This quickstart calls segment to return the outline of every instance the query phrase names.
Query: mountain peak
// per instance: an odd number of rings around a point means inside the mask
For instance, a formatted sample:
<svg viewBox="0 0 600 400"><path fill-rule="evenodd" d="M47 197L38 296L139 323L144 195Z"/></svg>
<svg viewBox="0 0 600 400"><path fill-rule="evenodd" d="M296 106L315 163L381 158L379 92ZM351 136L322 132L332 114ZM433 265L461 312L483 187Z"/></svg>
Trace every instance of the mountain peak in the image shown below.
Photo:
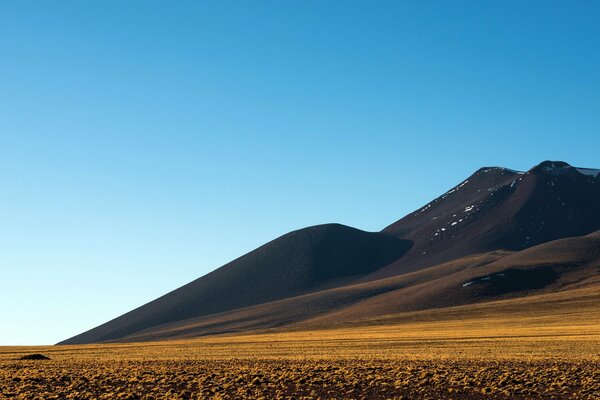
<svg viewBox="0 0 600 400"><path fill-rule="evenodd" d="M570 164L562 161L552 161L546 160L531 169L529 172L535 174L535 173L554 174L560 174L565 172L573 168Z"/></svg>
<svg viewBox="0 0 600 400"><path fill-rule="evenodd" d="M477 170L473 175L477 175L493 173L510 174L523 174L526 172L514 170L509 168L494 166L490 166L488 167L483 167Z"/></svg>
<svg viewBox="0 0 600 400"><path fill-rule="evenodd" d="M600 170L598 169L582 168L574 167L567 163L562 161L545 161L534 167L528 172L529 174L546 175L560 175L564 174L568 172L575 172L581 175L589 176L595 178L600 175Z"/></svg>

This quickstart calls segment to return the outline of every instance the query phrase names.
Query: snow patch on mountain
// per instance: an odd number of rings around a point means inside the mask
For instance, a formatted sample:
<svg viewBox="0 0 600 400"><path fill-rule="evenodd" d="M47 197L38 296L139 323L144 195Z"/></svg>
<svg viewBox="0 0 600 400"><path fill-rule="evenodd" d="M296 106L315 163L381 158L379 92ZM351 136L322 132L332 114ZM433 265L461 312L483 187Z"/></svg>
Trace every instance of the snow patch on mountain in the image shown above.
<svg viewBox="0 0 600 400"><path fill-rule="evenodd" d="M600 169L596 169L580 168L575 168L579 173L585 175L589 176L598 177L599 174L600 176Z"/></svg>

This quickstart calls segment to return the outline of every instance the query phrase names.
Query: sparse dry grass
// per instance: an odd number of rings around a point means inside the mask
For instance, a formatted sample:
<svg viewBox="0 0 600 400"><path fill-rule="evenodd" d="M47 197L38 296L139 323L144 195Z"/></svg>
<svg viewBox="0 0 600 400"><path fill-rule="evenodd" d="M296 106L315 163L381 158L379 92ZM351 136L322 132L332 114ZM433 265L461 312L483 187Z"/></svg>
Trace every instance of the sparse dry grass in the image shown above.
<svg viewBox="0 0 600 400"><path fill-rule="evenodd" d="M531 308L536 300L514 300L512 304L501 302L475 306L386 317L366 326L346 326L333 329L306 330L209 337L168 342L74 346L27 347L0 347L0 398L35 399L293 399L552 399L600 399L600 322L596 297L580 296L578 302L553 302L554 307ZM17 360L26 353L42 353L52 358L48 361ZM527 312L519 312L519 301Z"/></svg>
<svg viewBox="0 0 600 400"><path fill-rule="evenodd" d="M598 364L579 361L550 361L538 362L443 360L399 360L367 358L361 359L340 357L336 359L330 357L325 360L287 359L270 360L261 358L257 360L150 360L146 361L120 360L59 360L42 362L2 362L2 396L6 398L49 399L177 399L217 398L238 399L250 398L281 399L373 399L430 398L434 399L525 398L546 398L550 399L597 398L600 390Z"/></svg>

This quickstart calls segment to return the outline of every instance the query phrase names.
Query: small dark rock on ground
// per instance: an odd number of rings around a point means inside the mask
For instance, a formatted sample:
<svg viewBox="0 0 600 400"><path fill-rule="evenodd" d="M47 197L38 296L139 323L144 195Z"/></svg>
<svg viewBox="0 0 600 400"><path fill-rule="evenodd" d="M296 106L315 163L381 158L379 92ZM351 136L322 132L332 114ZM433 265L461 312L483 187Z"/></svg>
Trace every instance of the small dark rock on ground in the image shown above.
<svg viewBox="0 0 600 400"><path fill-rule="evenodd" d="M19 358L21 360L50 360L50 358L42 354L36 353L37 354L32 354L24 355Z"/></svg>

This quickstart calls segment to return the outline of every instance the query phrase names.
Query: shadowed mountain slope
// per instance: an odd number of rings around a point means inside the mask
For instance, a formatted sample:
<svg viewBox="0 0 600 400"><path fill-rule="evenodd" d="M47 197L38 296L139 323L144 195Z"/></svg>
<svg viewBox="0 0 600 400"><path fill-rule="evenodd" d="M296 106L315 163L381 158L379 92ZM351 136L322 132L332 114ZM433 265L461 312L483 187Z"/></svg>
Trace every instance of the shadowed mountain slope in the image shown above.
<svg viewBox="0 0 600 400"><path fill-rule="evenodd" d="M289 233L174 291L100 326L62 342L68 344L95 342L116 339L153 326L226 311L298 295L310 291L348 283L355 277L362 276L386 265L400 257L410 248L411 243L386 234L365 232L338 224L330 224L311 227Z"/></svg>
<svg viewBox="0 0 600 400"><path fill-rule="evenodd" d="M337 312L323 315L316 319L322 323L338 321L346 321L401 312L447 307L525 296L535 294L556 292L587 287L597 287L600 291L600 230L587 236L562 239L543 244L518 252L506 255L492 262L478 265L465 265L443 276L432 278L408 287L390 291L342 309ZM420 275L440 268L447 269L448 265L461 265L461 260L456 260L450 263L406 275Z"/></svg>

